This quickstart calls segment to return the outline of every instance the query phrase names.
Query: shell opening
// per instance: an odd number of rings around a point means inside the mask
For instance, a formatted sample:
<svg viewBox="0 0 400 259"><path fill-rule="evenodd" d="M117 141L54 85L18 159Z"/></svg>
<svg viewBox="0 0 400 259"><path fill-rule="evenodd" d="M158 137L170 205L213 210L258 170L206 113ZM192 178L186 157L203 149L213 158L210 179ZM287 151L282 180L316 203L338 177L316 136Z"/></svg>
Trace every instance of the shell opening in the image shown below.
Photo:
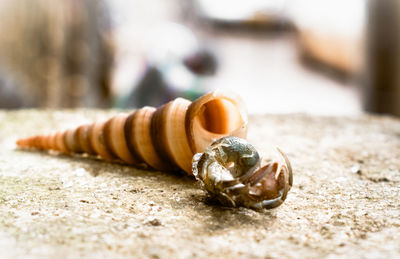
<svg viewBox="0 0 400 259"><path fill-rule="evenodd" d="M220 99L214 99L204 104L199 113L194 120L198 120L201 127L205 130L212 133L224 135L229 134L238 128L243 123L243 119L241 114L238 108L235 104L228 100L219 98Z"/></svg>

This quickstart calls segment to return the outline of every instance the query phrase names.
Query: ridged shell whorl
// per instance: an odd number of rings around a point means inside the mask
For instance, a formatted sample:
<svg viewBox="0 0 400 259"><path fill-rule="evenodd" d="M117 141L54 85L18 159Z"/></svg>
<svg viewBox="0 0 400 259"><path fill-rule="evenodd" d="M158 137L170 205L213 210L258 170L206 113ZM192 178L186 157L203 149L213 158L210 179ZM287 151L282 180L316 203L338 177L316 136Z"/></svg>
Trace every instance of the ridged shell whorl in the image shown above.
<svg viewBox="0 0 400 259"><path fill-rule="evenodd" d="M221 91L214 91L199 98L193 102L182 98L178 98L158 108L146 107L137 110L129 114L118 114L105 121L101 121L71 129L46 135L40 135L18 140L16 145L26 148L33 148L41 150L54 150L65 154L80 153L85 153L111 161L118 160L131 165L140 165L144 163L155 169L164 171L182 169L190 175L192 158L195 153L201 152L215 140L228 135L245 138L247 133L247 113L241 100L237 95Z"/></svg>

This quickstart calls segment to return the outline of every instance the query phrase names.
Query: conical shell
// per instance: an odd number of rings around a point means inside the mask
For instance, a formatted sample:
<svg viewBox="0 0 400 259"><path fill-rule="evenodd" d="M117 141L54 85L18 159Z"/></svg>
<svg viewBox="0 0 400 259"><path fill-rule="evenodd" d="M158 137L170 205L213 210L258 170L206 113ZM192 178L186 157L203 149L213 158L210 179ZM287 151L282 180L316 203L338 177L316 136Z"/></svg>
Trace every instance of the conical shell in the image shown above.
<svg viewBox="0 0 400 259"><path fill-rule="evenodd" d="M76 128L45 135L39 135L18 140L17 145L24 148L33 148L41 150L54 150L65 154L80 153L86 153L109 161L117 160L133 165L140 165L144 163L155 169L164 171L182 169L190 175L192 158L195 153L203 152L205 148L217 139L230 135L245 138L247 134L247 114L240 98L234 94L220 91L216 91L205 95L192 102L182 98L178 98L158 108L146 107L137 110L129 114L118 114L105 121L100 121L87 125L82 125Z"/></svg>

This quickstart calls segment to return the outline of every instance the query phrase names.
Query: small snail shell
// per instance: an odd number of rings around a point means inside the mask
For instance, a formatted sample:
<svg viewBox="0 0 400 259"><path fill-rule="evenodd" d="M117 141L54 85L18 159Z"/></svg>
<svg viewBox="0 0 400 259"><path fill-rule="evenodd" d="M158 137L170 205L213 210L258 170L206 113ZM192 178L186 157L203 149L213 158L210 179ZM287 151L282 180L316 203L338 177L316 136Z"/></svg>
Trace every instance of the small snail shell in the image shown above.
<svg viewBox="0 0 400 259"><path fill-rule="evenodd" d="M203 152L207 146L217 139L230 135L245 138L247 133L247 114L240 98L234 94L220 91L216 91L207 94L192 102L182 98L178 98L158 108L146 107L137 110L129 114L119 114L105 121L101 121L60 132L44 135L40 135L18 140L17 145L24 148L33 148L41 150L55 150L65 154L80 153L85 153L109 160L119 160L132 165L139 165L144 163L155 169L162 170L171 170L182 169L190 175L192 158L195 153Z"/></svg>

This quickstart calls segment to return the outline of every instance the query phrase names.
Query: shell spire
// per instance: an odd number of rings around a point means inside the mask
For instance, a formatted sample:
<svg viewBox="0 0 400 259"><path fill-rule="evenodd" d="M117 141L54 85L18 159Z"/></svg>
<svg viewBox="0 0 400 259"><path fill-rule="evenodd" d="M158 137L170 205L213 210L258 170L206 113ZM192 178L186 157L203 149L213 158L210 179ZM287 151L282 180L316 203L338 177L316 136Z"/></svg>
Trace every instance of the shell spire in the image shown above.
<svg viewBox="0 0 400 259"><path fill-rule="evenodd" d="M192 158L194 154L201 152L215 140L225 136L234 136L245 138L247 134L247 113L241 99L235 94L217 90L203 96L192 102L182 98L178 98L165 104L159 108L149 107L144 107L129 114L119 114L104 121L100 121L85 125L81 125L76 128L45 135L38 135L18 140L17 145L22 148L32 148L40 150L54 150L65 154L84 153L111 161L118 160L131 165L137 165L146 164L154 169L167 171L181 169L191 175L192 171Z"/></svg>

